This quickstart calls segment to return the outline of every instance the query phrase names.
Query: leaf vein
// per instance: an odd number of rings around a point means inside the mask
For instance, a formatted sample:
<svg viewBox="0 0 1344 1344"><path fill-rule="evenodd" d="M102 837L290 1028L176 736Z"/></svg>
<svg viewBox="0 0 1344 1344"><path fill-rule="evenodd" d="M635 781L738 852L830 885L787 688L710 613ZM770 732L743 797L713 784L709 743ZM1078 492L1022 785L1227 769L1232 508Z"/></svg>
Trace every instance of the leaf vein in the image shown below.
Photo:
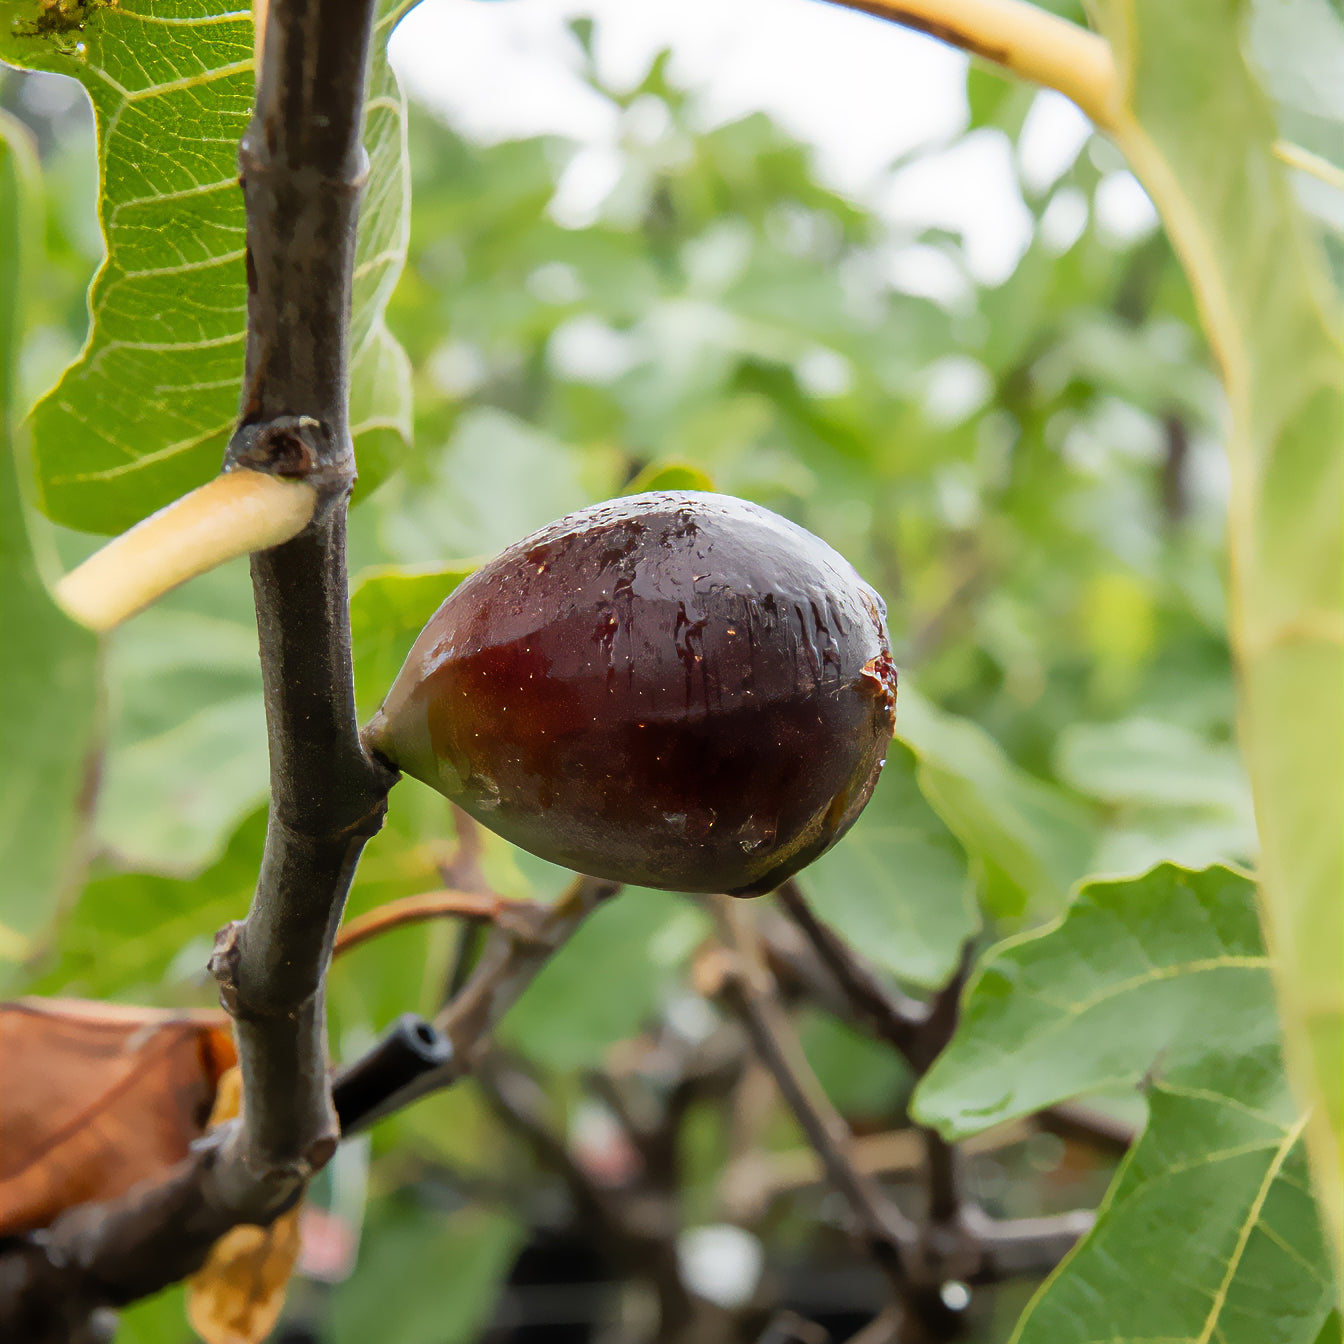
<svg viewBox="0 0 1344 1344"><path fill-rule="evenodd" d="M1245 1252L1251 1233L1259 1221L1270 1190L1291 1149L1297 1141L1306 1126L1308 1116L1304 1114L1285 1135L1268 1167L1240 1232L1222 1280L1215 1294L1214 1303L1196 1344L1209 1344L1221 1313L1226 1304L1231 1285Z"/></svg>

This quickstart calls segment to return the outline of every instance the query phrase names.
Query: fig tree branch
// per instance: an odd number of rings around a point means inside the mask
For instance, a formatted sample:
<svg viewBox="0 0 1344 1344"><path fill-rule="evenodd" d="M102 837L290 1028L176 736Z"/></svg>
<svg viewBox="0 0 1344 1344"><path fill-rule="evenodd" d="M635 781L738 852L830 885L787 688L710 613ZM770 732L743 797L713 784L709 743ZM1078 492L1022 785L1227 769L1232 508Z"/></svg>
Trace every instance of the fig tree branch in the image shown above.
<svg viewBox="0 0 1344 1344"><path fill-rule="evenodd" d="M237 1201L264 1222L328 1159L339 1137L327 1069L324 980L341 911L363 845L380 826L392 775L362 752L354 706L345 551L346 502L356 473L347 412L351 289L359 194L368 170L361 131L374 0L275 0L268 12L254 114L240 146L241 179L248 220L248 335L241 421L227 452L226 464L306 480L321 499L314 523L291 541L252 557L270 763L270 815L258 884L247 919L222 931L211 964L235 1024L246 1102L242 1124L231 1132L222 1152L226 1167L237 1172Z"/></svg>
<svg viewBox="0 0 1344 1344"><path fill-rule="evenodd" d="M327 967L344 900L362 847L379 826L393 776L361 750L354 710L345 553L345 508L356 471L347 420L349 319L357 207L367 161L360 141L373 0L275 0L269 11L253 116L239 150L247 219L248 334L240 424L228 448L225 479L197 499L232 498L242 485L269 499L307 501L290 515L290 539L252 558L271 767L268 833L257 888L247 918L222 930L211 962L236 1029L246 1100L242 1120L222 1128L158 1184L105 1204L75 1208L0 1260L0 1337L44 1344L87 1338L100 1309L129 1302L193 1272L218 1236L238 1223L266 1223L292 1203L335 1148L338 1132L327 1065L324 992ZM274 487L259 487L244 471L278 477ZM196 504L184 502L159 518L183 518Z"/></svg>
<svg viewBox="0 0 1344 1344"><path fill-rule="evenodd" d="M1121 96L1116 68L1108 43L1100 36L1023 0L832 0L846 7L857 9L925 33L986 60L1023 79L1057 90L1073 101L1102 130L1112 129Z"/></svg>
<svg viewBox="0 0 1344 1344"><path fill-rule="evenodd" d="M1089 1210L1080 1210L1042 1217L998 1220L990 1218L973 1205L965 1212L965 1220L978 1248L979 1262L967 1277L973 1284L992 1284L1019 1277L1043 1277L1052 1271L1080 1239L1090 1231L1095 1221L1095 1214Z"/></svg>
<svg viewBox="0 0 1344 1344"><path fill-rule="evenodd" d="M757 1340L755 1344L829 1344L830 1333L817 1324L806 1319L791 1311L781 1311L772 1318L765 1331Z"/></svg>
<svg viewBox="0 0 1344 1344"><path fill-rule="evenodd" d="M575 1212L590 1236L625 1273L647 1280L660 1303L656 1344L716 1344L716 1336L682 1278L677 1251L679 1221L675 1190L661 1191L650 1199L651 1191L603 1185L595 1179L545 1114L546 1093L530 1074L493 1050L480 1061L478 1081L495 1112L528 1143L540 1164L562 1177Z"/></svg>
<svg viewBox="0 0 1344 1344"><path fill-rule="evenodd" d="M821 1183L825 1176L814 1150L807 1146L773 1153L749 1153L734 1160L725 1173L725 1184L731 1193L731 1211L733 1216L749 1223L764 1216L772 1201L781 1195ZM855 1136L850 1146L851 1161L862 1174L873 1177L917 1177L922 1170L927 1157L921 1133L908 1127L885 1132ZM1023 1143L1038 1131L1030 1121L1021 1120L1004 1123L959 1145L966 1157L997 1152Z"/></svg>
<svg viewBox="0 0 1344 1344"><path fill-rule="evenodd" d="M894 1344L898 1341L902 1320L902 1313L898 1307L890 1305L845 1343L847 1344Z"/></svg>
<svg viewBox="0 0 1344 1344"><path fill-rule="evenodd" d="M620 891L621 884L589 877L577 877L549 907L520 902L503 908L477 966L462 989L435 1017L435 1027L451 1040L460 1060L467 1062L509 1007L513 1005L558 948L564 944L595 909Z"/></svg>
<svg viewBox="0 0 1344 1344"><path fill-rule="evenodd" d="M815 916L796 881L788 881L776 892L780 903L799 926L848 999L852 1015L894 1046L904 1057L917 1077L922 1076L949 1041L957 1021L960 996L972 963L971 944L964 945L954 974L932 997L926 1007L899 996L882 984L873 970L836 933ZM928 1227L922 1230L926 1243L938 1228L954 1226L962 1212L959 1151L931 1129L921 1129L925 1155L924 1170L927 1192Z"/></svg>
<svg viewBox="0 0 1344 1344"><path fill-rule="evenodd" d="M954 1338L960 1327L937 1292L950 1278L986 1284L1017 1276L1047 1274L1091 1227L1095 1215L1083 1210L1046 1218L996 1221L964 1197L961 1170L969 1145L953 1144L929 1128L916 1129L923 1151L922 1165L927 1195L925 1215L907 1239L902 1299L904 1310L895 1337L904 1340ZM898 1049L918 1078L926 1072L951 1039L958 1021L961 995L973 964L973 943L964 943L953 975L922 1005L895 994L840 936L815 916L797 883L790 881L778 890L777 897L845 998L842 1014ZM1129 1137L1122 1126L1109 1127L1086 1108L1065 1105L1037 1120L1043 1128L1082 1134L1093 1144L1110 1150ZM861 1167L851 1152L851 1165ZM826 994L827 1008L836 1009Z"/></svg>

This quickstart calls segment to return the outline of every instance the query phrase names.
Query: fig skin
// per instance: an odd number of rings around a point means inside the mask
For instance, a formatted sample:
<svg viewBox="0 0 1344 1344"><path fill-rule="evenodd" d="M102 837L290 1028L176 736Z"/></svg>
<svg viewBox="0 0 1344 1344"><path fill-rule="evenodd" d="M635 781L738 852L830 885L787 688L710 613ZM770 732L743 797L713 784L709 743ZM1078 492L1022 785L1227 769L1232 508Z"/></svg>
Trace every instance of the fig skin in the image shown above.
<svg viewBox="0 0 1344 1344"><path fill-rule="evenodd" d="M872 793L894 728L896 688L882 601L841 556L815 536L759 506L717 493L657 492L614 500L567 516L511 546L459 584L427 624L364 737L369 750L440 791L486 826L542 858L590 875L650 887L752 896L772 889L827 850L854 822Z"/></svg>

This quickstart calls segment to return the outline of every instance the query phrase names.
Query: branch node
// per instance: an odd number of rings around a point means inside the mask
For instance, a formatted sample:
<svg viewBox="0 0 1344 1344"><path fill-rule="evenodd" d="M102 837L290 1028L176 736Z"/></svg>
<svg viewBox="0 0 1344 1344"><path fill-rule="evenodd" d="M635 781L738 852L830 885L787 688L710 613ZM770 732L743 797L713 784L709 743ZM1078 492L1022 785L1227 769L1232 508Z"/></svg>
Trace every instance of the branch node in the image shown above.
<svg viewBox="0 0 1344 1344"><path fill-rule="evenodd" d="M243 928L243 921L233 920L224 925L216 933L211 954L207 963L207 969L219 984L221 1004L231 1017L236 1017L238 1012L238 970L241 958L241 935Z"/></svg>
<svg viewBox="0 0 1344 1344"><path fill-rule="evenodd" d="M236 431L226 452L225 470L246 468L290 479L310 478L322 463L333 456L333 437L329 426L309 415L278 416L259 423L245 423Z"/></svg>
<svg viewBox="0 0 1344 1344"><path fill-rule="evenodd" d="M314 1173L325 1167L335 1153L339 1140L336 1136L326 1135L315 1140L309 1147L304 1160L307 1170L301 1173L305 1181Z"/></svg>

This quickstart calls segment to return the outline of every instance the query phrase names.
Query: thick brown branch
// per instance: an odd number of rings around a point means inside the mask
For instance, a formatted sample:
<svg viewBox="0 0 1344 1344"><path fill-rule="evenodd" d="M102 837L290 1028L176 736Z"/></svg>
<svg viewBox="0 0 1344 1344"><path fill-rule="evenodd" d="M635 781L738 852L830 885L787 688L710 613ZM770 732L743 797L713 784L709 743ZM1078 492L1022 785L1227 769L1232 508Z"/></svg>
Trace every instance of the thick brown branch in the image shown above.
<svg viewBox="0 0 1344 1344"><path fill-rule="evenodd" d="M19 1250L0 1275L0 1336L41 1344L82 1338L102 1305L125 1303L174 1281L196 1268L219 1235L237 1222L266 1223L300 1194L307 1178L333 1151L338 1135L327 1070L324 985L336 927L361 848L379 826L392 775L365 757L358 738L353 695L345 553L345 500L355 475L347 412L348 334L357 206L367 161L359 141L374 0L272 0L259 70L255 112L239 150L248 229L248 342L241 422L224 464L307 481L318 493L317 519L294 539L252 556L271 768L271 814L257 889L246 920L222 930L211 962L235 1025L247 1101L242 1120L225 1128L159 1184L109 1203L73 1210Z"/></svg>
<svg viewBox="0 0 1344 1344"><path fill-rule="evenodd" d="M345 550L345 501L355 474L347 411L350 304L358 197L367 167L360 136L373 0L277 0L269 7L254 113L239 151L248 222L248 339L242 418L229 450L229 463L313 481L327 502L314 526L283 546L255 554L252 562L271 767L270 819L257 889L246 921L223 932L211 963L235 1021L247 1106L223 1150L236 1206L259 1222L289 1198L331 1153L339 1137L327 1070L324 990L326 970L345 897L363 845L379 827L391 775L366 757L359 741L353 694Z"/></svg>

